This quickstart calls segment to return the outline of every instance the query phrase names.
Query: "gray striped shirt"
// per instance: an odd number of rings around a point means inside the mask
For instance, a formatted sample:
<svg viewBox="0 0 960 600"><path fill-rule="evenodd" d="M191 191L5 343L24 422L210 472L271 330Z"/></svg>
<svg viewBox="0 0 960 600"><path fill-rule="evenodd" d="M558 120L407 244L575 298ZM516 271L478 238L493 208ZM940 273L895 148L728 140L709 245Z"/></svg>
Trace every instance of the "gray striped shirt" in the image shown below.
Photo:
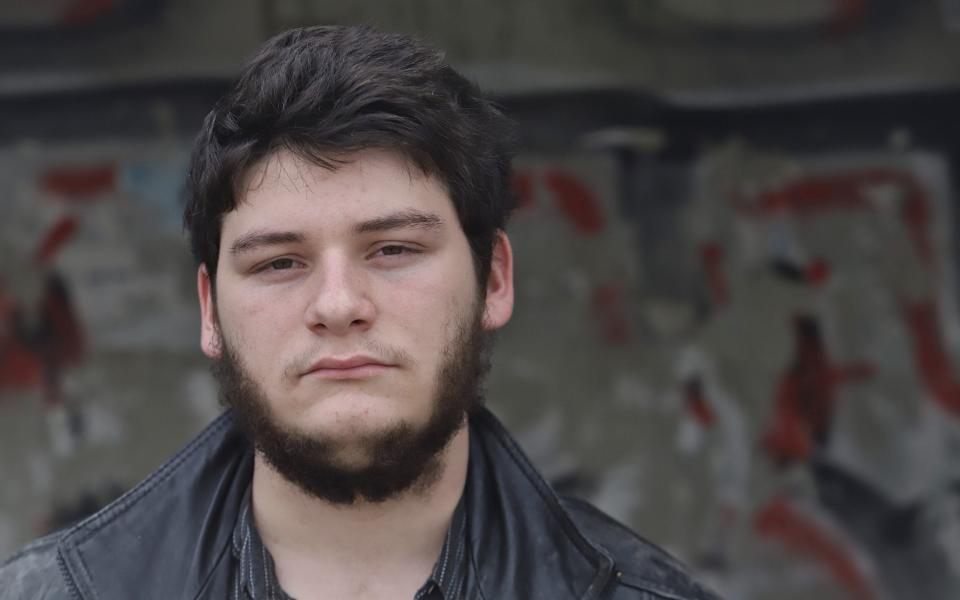
<svg viewBox="0 0 960 600"><path fill-rule="evenodd" d="M294 600L282 590L277 579L273 559L261 540L252 519L249 487L240 506L240 517L234 527L232 545L234 567L231 600ZM466 513L462 496L455 510L440 553L431 575L414 596L414 600L460 600L467 568L466 551Z"/></svg>

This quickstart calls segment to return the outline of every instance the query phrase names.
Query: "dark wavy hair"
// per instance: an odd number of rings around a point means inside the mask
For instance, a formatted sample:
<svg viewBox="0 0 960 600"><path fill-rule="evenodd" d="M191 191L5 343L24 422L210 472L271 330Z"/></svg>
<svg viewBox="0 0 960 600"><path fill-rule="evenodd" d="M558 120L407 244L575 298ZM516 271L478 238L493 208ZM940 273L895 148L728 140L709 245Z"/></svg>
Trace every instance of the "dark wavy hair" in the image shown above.
<svg viewBox="0 0 960 600"><path fill-rule="evenodd" d="M514 205L510 184L514 129L509 119L473 84L446 63L442 54L419 40L397 34L386 34L366 26L318 26L287 31L270 39L245 66L233 88L223 96L207 116L193 147L187 180L184 219L194 257L216 277L223 215L237 207L239 186L250 166L283 148L316 165L334 170L362 149L395 150L426 175L433 176L445 185L470 245L478 281L484 286L488 276L496 230L503 229Z"/></svg>

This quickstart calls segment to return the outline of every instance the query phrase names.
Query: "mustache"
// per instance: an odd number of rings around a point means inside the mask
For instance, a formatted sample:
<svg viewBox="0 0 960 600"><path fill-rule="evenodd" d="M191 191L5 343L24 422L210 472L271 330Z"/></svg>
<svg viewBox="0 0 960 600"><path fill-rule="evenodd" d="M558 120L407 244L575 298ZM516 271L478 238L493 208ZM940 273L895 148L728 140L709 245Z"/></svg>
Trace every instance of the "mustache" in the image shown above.
<svg viewBox="0 0 960 600"><path fill-rule="evenodd" d="M361 340L358 345L347 348L337 348L331 347L308 350L295 357L283 368L282 375L284 379L293 379L308 371L312 366L325 357L355 355L361 354L369 356L380 362L387 364L402 366L410 364L412 360L411 355L403 349L387 345L371 340Z"/></svg>

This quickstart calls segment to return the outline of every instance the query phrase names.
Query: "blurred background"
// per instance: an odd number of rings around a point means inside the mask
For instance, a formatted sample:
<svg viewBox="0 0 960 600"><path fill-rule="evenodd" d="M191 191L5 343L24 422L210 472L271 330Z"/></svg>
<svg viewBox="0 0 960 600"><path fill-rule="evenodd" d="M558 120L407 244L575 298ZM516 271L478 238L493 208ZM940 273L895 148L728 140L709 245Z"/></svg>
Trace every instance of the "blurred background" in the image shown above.
<svg viewBox="0 0 960 600"><path fill-rule="evenodd" d="M517 311L499 338L488 400L559 491L587 498L677 555L729 600L945 600L960 597L960 329L956 203L960 150L960 0L196 0L0 0L0 494L0 554L96 510L153 470L218 413L215 387L199 350L195 273L179 223L184 170L193 134L245 59L267 37L290 26L362 22L423 36L446 50L451 62L494 94L520 127L522 147L514 185L521 204L510 228L516 254Z"/></svg>

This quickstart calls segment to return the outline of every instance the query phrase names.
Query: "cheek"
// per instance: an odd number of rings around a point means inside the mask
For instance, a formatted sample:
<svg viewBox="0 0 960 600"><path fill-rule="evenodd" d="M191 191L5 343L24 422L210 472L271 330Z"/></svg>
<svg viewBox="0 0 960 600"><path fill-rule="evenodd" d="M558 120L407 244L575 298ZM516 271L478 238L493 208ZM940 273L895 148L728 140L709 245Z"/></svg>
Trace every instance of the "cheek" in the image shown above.
<svg viewBox="0 0 960 600"><path fill-rule="evenodd" d="M433 269L419 277L412 277L397 281L386 281L379 292L381 311L402 315L418 315L420 320L436 321L455 312L460 308L473 303L476 288L472 273L466 278L463 273L452 269Z"/></svg>
<svg viewBox="0 0 960 600"><path fill-rule="evenodd" d="M471 271L467 280L452 272L445 278L432 278L415 282L409 281L401 288L395 288L387 297L389 318L384 320L396 322L404 332L404 337L412 344L411 351L421 357L424 364L434 364L441 360L440 353L446 348L464 320L470 317L477 302L475 280Z"/></svg>
<svg viewBox="0 0 960 600"><path fill-rule="evenodd" d="M290 325L294 320L294 303L292 297L281 302L252 293L243 295L220 307L220 321L224 336L244 355L271 356L277 355L280 349L276 347L277 342L290 336Z"/></svg>

